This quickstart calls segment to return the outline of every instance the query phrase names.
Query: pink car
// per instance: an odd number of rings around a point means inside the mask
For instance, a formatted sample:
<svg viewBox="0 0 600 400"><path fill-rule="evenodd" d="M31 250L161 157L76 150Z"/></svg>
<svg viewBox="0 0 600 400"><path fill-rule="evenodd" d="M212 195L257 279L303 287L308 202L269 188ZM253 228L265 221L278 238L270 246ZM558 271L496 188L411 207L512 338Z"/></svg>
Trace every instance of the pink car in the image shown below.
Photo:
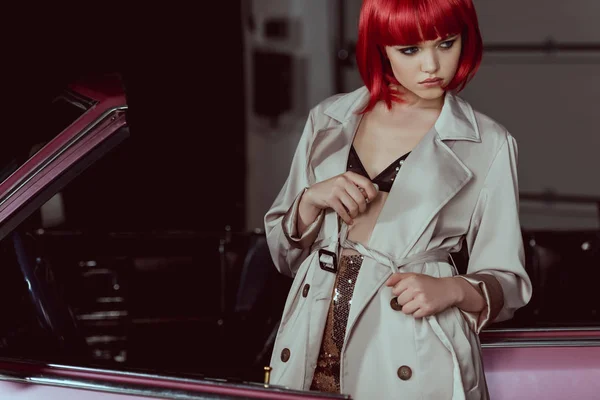
<svg viewBox="0 0 600 400"><path fill-rule="evenodd" d="M134 150L127 119L128 106L117 76L71 84L53 103L56 119L47 124L55 129L28 146L26 154L0 159L0 258L3 274L0 283L0 310L3 323L0 329L0 398L24 399L239 399L329 399L350 397L296 391L270 385L267 364L289 282L272 269L262 233L171 231L149 227L136 231L121 222L138 204L132 204L123 214L109 208L128 204L127 190L135 190L136 169L129 152ZM594 232L524 232L529 270L534 282L534 300L510 321L488 328L481 336L487 378L492 399L599 399L600 391L600 298L594 290L600 278L600 233Z"/></svg>

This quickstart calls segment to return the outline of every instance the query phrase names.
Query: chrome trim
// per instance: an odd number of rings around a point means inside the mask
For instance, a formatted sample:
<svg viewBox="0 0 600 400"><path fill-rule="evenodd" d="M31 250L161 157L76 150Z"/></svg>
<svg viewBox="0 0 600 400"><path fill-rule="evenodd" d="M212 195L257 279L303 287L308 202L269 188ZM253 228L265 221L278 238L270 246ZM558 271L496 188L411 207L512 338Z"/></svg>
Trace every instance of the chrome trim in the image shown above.
<svg viewBox="0 0 600 400"><path fill-rule="evenodd" d="M489 329L485 329L482 333L483 336L486 333L509 333L532 332L563 332L592 331L596 331L600 332L600 326L596 327L581 327L551 328L509 328Z"/></svg>
<svg viewBox="0 0 600 400"><path fill-rule="evenodd" d="M93 129L105 121L110 115L120 111L124 111L129 108L126 106L118 106L107 110L98 118L87 126L60 149L31 172L14 187L10 189L5 197L0 200L0 207L4 204L29 182L41 171L53 162L88 134Z"/></svg>
<svg viewBox="0 0 600 400"><path fill-rule="evenodd" d="M260 392L289 394L301 397L317 397L321 399L351 399L346 395L301 391L280 386L253 382L237 383L228 382L223 379L217 379L203 378L199 379L181 378L171 376L122 371L98 369L83 367L67 366L55 364L45 364L30 362L9 360L0 358L0 362L4 362L16 364L41 367L46 369L43 374L30 374L10 372L0 369L0 381L10 381L22 383L30 383L65 387L68 388L90 390L141 396L166 398L175 399L241 399L250 398L240 396L234 397L221 394L203 393L187 390L154 388L147 385L135 384L127 384L99 381L91 379L78 379L59 377L51 377L52 371L46 370L54 368L66 371L94 374L104 374L120 377L165 381L173 383L190 384L245 390L255 390L259 396L253 396L252 400L260 397ZM106 379L112 379L109 375Z"/></svg>
<svg viewBox="0 0 600 400"><path fill-rule="evenodd" d="M22 377L6 375L0 371L0 381L6 381L29 384L34 384L59 387L71 389L84 390L109 393L133 396L160 398L166 399L189 400L238 399L250 399L252 398L242 396L236 397L220 394L209 394L187 390L167 389L154 388L140 385L137 386L111 382L100 382L84 379L73 379L60 377L48 378L50 377L32 376Z"/></svg>
<svg viewBox="0 0 600 400"><path fill-rule="evenodd" d="M87 373L107 374L131 378L165 380L173 382L188 384L199 384L224 387L243 389L248 389L253 387L257 389L264 390L265 386L263 383L253 382L244 382L244 384L228 382L228 380L216 378L207 378L205 377L198 379L177 377L169 375L160 375L148 373L117 370L98 369L94 368L71 366L56 364L42 365L49 368L56 368L68 371ZM299 395L306 394L306 392L287 388L287 387L276 385L269 385L270 391L281 392ZM319 397L344 398L350 398L343 395L341 397L337 395L324 393L319 393ZM34 363L26 363L32 365L37 365Z"/></svg>
<svg viewBox="0 0 600 400"><path fill-rule="evenodd" d="M556 347L600 347L600 339L597 340L593 339L588 339L586 340L547 340L543 341L537 340L521 340L501 341L486 343L482 343L480 347L484 348L533 348Z"/></svg>
<svg viewBox="0 0 600 400"><path fill-rule="evenodd" d="M44 367L60 369L62 370L75 372L99 374L109 374L129 378L152 379L161 379L181 383L197 383L198 381L194 379L177 377L166 375L160 375L142 372L138 372L118 370L113 370L97 368L83 367L69 365L55 364L46 364L48 365L32 362L24 362L28 365L35 365ZM222 380L216 379L214 381L210 380L210 384L214 383L218 384Z"/></svg>

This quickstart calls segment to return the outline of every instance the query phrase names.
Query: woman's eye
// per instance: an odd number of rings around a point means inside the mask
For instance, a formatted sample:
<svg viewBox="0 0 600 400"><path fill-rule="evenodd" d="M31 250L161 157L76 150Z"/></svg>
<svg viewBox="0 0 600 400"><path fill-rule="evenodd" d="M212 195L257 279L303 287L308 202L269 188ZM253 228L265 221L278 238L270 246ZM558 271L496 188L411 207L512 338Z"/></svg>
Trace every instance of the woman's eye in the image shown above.
<svg viewBox="0 0 600 400"><path fill-rule="evenodd" d="M447 49L451 48L453 45L455 41L456 40L447 40L449 41L442 42L440 45L442 48Z"/></svg>
<svg viewBox="0 0 600 400"><path fill-rule="evenodd" d="M414 53L418 52L418 48L416 47L410 47L408 48L403 48L398 50L403 54L408 55L416 54Z"/></svg>

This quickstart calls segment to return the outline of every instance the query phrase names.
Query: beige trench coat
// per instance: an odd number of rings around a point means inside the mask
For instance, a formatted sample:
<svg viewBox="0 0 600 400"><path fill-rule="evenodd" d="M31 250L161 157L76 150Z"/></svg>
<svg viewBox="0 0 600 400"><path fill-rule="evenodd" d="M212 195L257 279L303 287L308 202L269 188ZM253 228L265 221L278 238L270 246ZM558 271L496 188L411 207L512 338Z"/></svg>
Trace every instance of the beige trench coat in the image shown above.
<svg viewBox="0 0 600 400"><path fill-rule="evenodd" d="M397 176L366 248L362 250L365 257L355 286L341 361L341 391L357 399L487 399L488 395L481 358L478 334L485 325L511 318L515 310L527 304L532 294L531 282L524 269L524 252L518 213L517 144L505 128L486 116L473 110L469 104L455 95L447 93L439 119L405 161ZM312 109L293 159L288 179L265 217L266 236L277 270L295 278L284 308L271 362L271 383L301 390L310 389L336 275L320 268L318 250L324 248L339 254L340 222L333 210L323 211L300 238L297 233L296 222L298 204L305 187L345 172L349 150L361 118L356 112L366 104L369 94L363 87L351 93L333 96ZM480 287L489 306L478 316L453 307L432 317L417 319L394 310L390 304L393 294L383 283L394 271L422 273L437 277L456 276L456 269L447 261L422 259L421 255L437 250L454 252L466 245L470 256L467 274L461 277ZM409 379L400 379L400 367L409 367L412 374Z"/></svg>

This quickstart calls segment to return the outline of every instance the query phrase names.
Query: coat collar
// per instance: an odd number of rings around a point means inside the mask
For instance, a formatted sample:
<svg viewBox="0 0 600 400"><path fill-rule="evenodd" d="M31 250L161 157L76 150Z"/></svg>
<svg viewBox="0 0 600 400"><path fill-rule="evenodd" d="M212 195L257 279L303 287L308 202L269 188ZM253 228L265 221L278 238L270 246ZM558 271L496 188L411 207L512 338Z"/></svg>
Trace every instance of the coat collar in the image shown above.
<svg viewBox="0 0 600 400"><path fill-rule="evenodd" d="M438 119L435 124L435 129L442 140L467 140L477 142L481 142L480 133L478 128L473 110L469 104L459 97L447 91L444 100L444 104ZM365 86L363 86L352 92L343 95L339 97L325 109L324 114L343 124L356 117L357 113L366 105L369 99L369 92Z"/></svg>

